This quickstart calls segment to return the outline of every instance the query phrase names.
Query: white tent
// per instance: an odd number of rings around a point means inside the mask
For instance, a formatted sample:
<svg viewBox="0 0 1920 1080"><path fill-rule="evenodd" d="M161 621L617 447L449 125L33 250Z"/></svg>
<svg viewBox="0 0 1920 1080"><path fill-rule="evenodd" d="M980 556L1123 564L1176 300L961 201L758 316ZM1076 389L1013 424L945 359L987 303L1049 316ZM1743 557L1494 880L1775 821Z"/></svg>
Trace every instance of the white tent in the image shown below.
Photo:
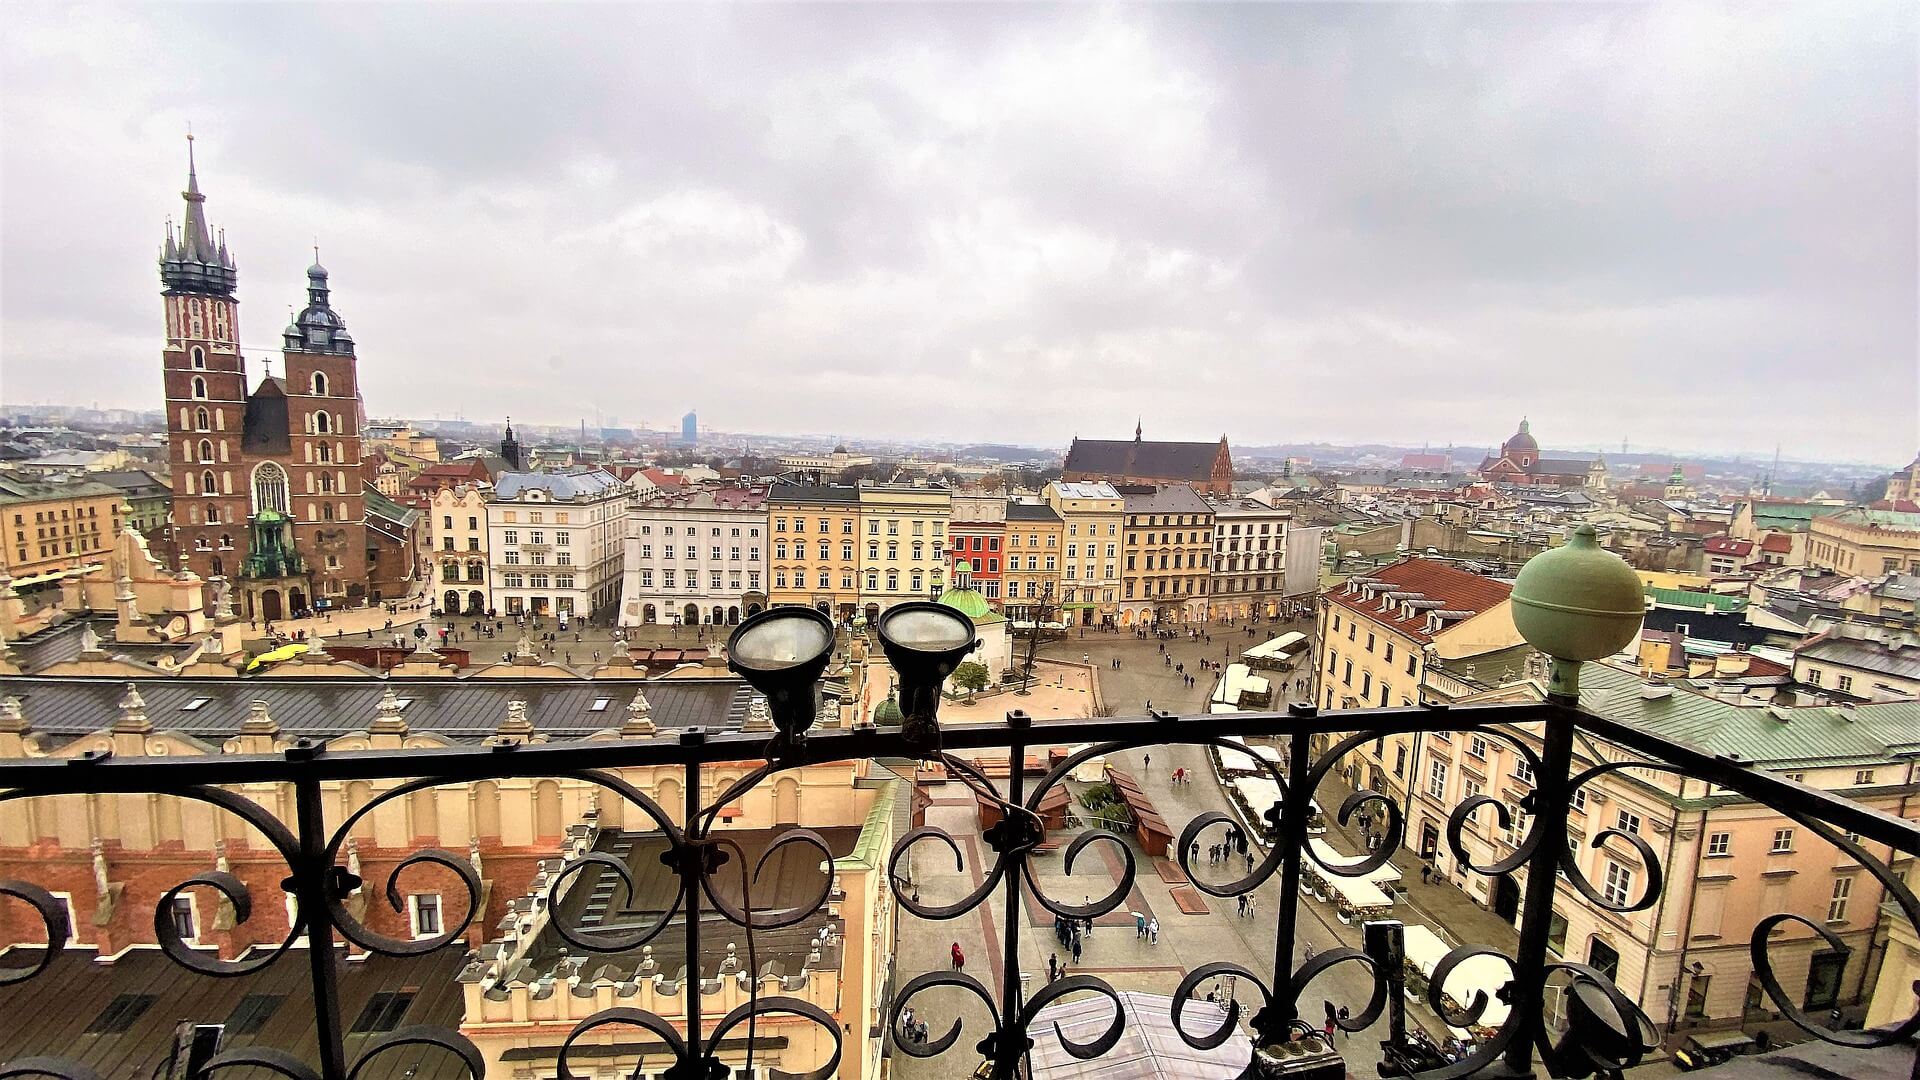
<svg viewBox="0 0 1920 1080"><path fill-rule="evenodd" d="M1476 991L1487 994L1488 1004L1479 1021L1479 1026L1497 1027L1504 1023L1510 1012L1509 1006L1497 999L1497 991L1511 979L1510 967L1497 957L1476 955L1461 962L1452 972L1442 991L1464 1006L1471 1002ZM1409 924L1404 927L1405 958L1430 980L1441 959L1451 950L1441 938L1425 925Z"/></svg>
<svg viewBox="0 0 1920 1080"><path fill-rule="evenodd" d="M1341 867L1355 865L1365 860L1363 856L1343 854L1323 840L1309 839L1309 847L1316 861L1327 867ZM1361 879L1379 885L1400 880L1403 875L1390 861L1364 875Z"/></svg>

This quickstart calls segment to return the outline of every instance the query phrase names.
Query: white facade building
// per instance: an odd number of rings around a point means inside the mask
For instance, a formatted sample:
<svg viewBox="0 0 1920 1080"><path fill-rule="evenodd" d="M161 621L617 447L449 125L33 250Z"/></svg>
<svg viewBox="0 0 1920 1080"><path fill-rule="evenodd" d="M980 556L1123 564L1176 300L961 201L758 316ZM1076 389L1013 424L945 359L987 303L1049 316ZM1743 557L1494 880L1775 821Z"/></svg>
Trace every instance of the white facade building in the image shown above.
<svg viewBox="0 0 1920 1080"><path fill-rule="evenodd" d="M767 487L758 485L702 488L682 493L661 493L632 507L628 518L619 620L621 626L668 625L733 625L767 607L768 533Z"/></svg>
<svg viewBox="0 0 1920 1080"><path fill-rule="evenodd" d="M1214 512L1211 613L1217 618L1276 618L1286 593L1286 538L1292 515L1290 509L1278 509L1251 499L1209 499Z"/></svg>
<svg viewBox="0 0 1920 1080"><path fill-rule="evenodd" d="M578 469L551 473L501 473L487 508L487 549L490 556L489 589L492 606L505 615L592 617L612 611L618 601L630 489L602 469Z"/></svg>

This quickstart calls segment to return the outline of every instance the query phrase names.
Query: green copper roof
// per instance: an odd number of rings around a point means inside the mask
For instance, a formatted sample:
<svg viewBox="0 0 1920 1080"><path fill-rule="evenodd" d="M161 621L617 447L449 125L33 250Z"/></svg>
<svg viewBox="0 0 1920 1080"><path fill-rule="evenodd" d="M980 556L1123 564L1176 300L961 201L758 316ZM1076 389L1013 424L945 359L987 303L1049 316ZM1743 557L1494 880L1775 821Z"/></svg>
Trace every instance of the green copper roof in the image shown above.
<svg viewBox="0 0 1920 1080"><path fill-rule="evenodd" d="M1598 663L1586 663L1581 668L1580 706L1603 716L1693 744L1711 752L1735 754L1765 766L1840 765L1885 762L1900 754L1912 754L1920 724L1920 702L1910 701L1859 705L1849 714L1836 707L1795 707L1776 710L1761 706L1732 704L1672 685L1665 696L1645 697L1645 684L1635 673Z"/></svg>
<svg viewBox="0 0 1920 1080"><path fill-rule="evenodd" d="M938 603L952 608L967 616L976 623L992 623L1004 621L1004 618L992 610L991 606L983 595L975 589L948 588L938 599Z"/></svg>
<svg viewBox="0 0 1920 1080"><path fill-rule="evenodd" d="M1746 597L1706 593L1680 589L1650 587L1644 591L1659 605L1668 607L1725 612L1736 612L1744 610L1749 604Z"/></svg>
<svg viewBox="0 0 1920 1080"><path fill-rule="evenodd" d="M897 724L903 722L904 714L896 699L890 695L887 699L878 705L874 710L873 719L876 724L887 723Z"/></svg>
<svg viewBox="0 0 1920 1080"><path fill-rule="evenodd" d="M874 789L874 797L855 848L850 854L834 860L835 870L860 870L873 869L883 865L886 858L886 842L890 834L889 827L897 795L898 781L889 781Z"/></svg>

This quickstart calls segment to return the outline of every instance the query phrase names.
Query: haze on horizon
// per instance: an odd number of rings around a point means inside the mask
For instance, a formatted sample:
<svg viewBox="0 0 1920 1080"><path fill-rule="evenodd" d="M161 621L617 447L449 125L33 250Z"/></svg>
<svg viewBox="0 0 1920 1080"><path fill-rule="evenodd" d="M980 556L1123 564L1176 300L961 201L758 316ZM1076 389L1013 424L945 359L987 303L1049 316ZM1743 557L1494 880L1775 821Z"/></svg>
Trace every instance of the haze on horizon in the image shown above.
<svg viewBox="0 0 1920 1080"><path fill-rule="evenodd" d="M1811 459L1905 463L1920 443L1916 284L1916 10L1885 5L1328 5L1085 7L10 6L0 43L0 400L159 406L158 245L164 220L179 217L190 121L209 212L240 262L243 337L256 378L302 288L315 241L359 350L370 413L567 422L594 411L667 428L690 406L719 429L1063 446L1072 435L1122 438L1143 415L1149 437L1274 442L1498 443L1524 413L1547 446L1700 447Z"/></svg>

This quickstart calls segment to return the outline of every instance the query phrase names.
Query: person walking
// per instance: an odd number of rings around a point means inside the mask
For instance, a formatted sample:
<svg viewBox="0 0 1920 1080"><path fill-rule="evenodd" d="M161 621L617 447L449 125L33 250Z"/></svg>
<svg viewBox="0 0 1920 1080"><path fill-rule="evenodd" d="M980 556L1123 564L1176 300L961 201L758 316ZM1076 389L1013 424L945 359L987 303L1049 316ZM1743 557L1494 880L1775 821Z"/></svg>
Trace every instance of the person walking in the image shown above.
<svg viewBox="0 0 1920 1080"><path fill-rule="evenodd" d="M1059 967L1058 958L1056 953L1050 953L1048 961L1048 982L1051 983L1057 980L1059 973Z"/></svg>
<svg viewBox="0 0 1920 1080"><path fill-rule="evenodd" d="M1149 751L1143 755L1143 770L1151 768L1151 755Z"/></svg>
<svg viewBox="0 0 1920 1080"><path fill-rule="evenodd" d="M1137 940L1146 938L1146 918L1142 913L1133 912L1136 923L1136 936Z"/></svg>
<svg viewBox="0 0 1920 1080"><path fill-rule="evenodd" d="M965 957L960 942L954 941L951 946L951 953L952 971L964 971Z"/></svg>
<svg viewBox="0 0 1920 1080"><path fill-rule="evenodd" d="M1237 898L1237 915L1242 918L1246 917L1247 911L1247 899L1245 894L1240 894Z"/></svg>
<svg viewBox="0 0 1920 1080"><path fill-rule="evenodd" d="M1082 957L1082 939L1076 934L1073 939L1071 946L1071 955L1073 964L1077 966L1081 963Z"/></svg>
<svg viewBox="0 0 1920 1080"><path fill-rule="evenodd" d="M1148 922L1148 932L1149 944L1153 946L1157 946L1160 927L1156 916Z"/></svg>

